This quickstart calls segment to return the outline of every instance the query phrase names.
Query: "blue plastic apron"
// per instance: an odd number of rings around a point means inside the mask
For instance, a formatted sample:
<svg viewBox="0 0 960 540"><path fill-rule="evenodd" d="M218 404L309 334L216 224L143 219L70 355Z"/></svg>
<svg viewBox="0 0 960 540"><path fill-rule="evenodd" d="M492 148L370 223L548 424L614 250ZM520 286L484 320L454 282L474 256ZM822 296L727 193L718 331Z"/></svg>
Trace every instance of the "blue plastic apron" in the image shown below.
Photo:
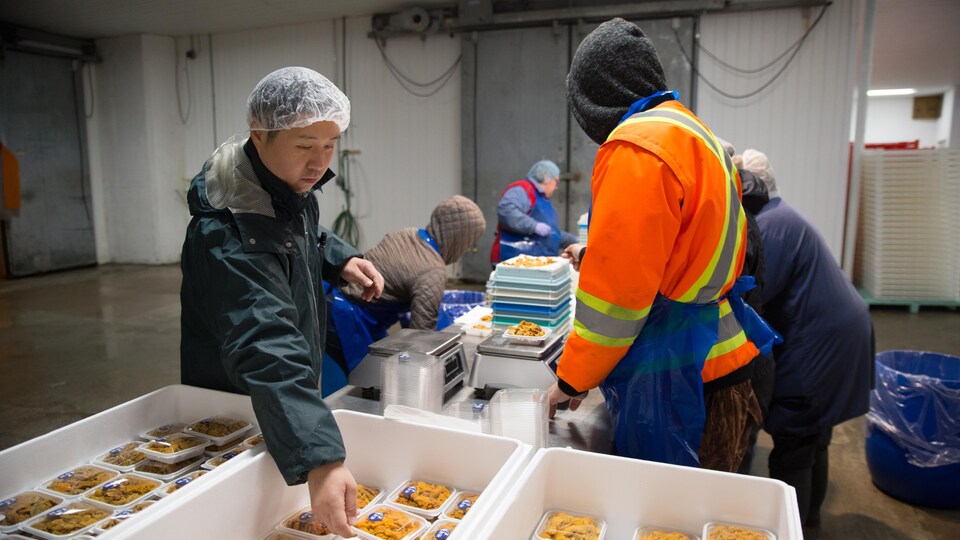
<svg viewBox="0 0 960 540"><path fill-rule="evenodd" d="M500 236L500 257L501 261L523 254L534 256L556 256L560 253L561 235L555 210L552 204L539 190L535 189L536 201L528 215L537 221L549 225L552 233L543 237L536 235L522 235L503 229Z"/></svg>

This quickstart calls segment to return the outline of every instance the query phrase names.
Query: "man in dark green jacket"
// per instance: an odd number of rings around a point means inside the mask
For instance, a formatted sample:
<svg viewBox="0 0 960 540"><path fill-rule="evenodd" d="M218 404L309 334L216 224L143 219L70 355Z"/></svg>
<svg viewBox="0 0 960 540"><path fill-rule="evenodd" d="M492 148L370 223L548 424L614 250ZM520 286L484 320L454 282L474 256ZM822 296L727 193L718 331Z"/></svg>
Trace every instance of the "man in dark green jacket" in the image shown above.
<svg viewBox="0 0 960 540"><path fill-rule="evenodd" d="M337 141L349 122L349 100L321 74L306 68L283 68L262 79L248 99L249 138L230 138L209 158L191 184L188 195L191 218L182 252L181 379L186 384L249 395L269 450L288 484L308 483L313 511L336 535L354 536L349 526L356 521L356 482L343 464L346 452L336 422L321 398L319 387L326 314L321 280L360 284L367 300L382 293L384 279L359 252L319 225L319 204L313 192L335 175L329 169Z"/></svg>

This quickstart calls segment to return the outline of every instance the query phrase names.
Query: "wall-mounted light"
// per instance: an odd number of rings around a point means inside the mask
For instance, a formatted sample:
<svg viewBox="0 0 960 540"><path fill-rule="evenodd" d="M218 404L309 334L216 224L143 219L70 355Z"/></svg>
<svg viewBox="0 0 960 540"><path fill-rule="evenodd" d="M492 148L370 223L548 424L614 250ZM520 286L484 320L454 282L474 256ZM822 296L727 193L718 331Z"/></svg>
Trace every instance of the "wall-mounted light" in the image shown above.
<svg viewBox="0 0 960 540"><path fill-rule="evenodd" d="M913 88L903 88L901 89L882 89L868 90L867 95L871 97L890 96L895 96L912 95L917 93L917 90Z"/></svg>

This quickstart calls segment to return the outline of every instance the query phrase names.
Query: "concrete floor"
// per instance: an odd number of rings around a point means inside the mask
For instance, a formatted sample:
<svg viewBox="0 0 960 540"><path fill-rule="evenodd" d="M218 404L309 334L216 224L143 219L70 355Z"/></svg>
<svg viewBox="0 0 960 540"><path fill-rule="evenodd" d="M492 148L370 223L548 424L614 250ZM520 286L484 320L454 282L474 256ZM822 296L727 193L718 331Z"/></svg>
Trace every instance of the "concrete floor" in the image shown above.
<svg viewBox="0 0 960 540"><path fill-rule="evenodd" d="M0 281L0 450L14 445L169 384L179 383L179 296L180 274L178 266L125 266L110 265L31 278ZM831 448L830 489L824 506L821 529L807 532L807 537L820 540L849 539L960 539L960 510L932 510L903 504L883 494L871 483L864 456L864 426L862 417L837 427ZM904 308L872 308L879 351L895 349L922 349L960 356L960 314L955 310L924 308L912 315ZM762 433L752 473L764 477L771 440Z"/></svg>

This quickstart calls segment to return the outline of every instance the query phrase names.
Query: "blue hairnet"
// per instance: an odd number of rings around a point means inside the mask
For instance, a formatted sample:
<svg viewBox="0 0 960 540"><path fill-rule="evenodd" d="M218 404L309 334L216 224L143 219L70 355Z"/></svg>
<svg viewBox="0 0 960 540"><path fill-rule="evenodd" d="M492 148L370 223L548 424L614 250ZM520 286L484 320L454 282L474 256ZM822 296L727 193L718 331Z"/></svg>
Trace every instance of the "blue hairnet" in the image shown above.
<svg viewBox="0 0 960 540"><path fill-rule="evenodd" d="M547 160L541 160L533 165L527 174L527 178L541 184L548 179L559 177L560 173L560 169L553 161Z"/></svg>
<svg viewBox="0 0 960 540"><path fill-rule="evenodd" d="M348 99L336 86L323 76L312 69L301 67L286 67L270 73L259 82L248 98L248 126L253 130L271 131L305 127L317 122L326 121L335 122L342 132L348 127L350 119L350 104Z"/></svg>

